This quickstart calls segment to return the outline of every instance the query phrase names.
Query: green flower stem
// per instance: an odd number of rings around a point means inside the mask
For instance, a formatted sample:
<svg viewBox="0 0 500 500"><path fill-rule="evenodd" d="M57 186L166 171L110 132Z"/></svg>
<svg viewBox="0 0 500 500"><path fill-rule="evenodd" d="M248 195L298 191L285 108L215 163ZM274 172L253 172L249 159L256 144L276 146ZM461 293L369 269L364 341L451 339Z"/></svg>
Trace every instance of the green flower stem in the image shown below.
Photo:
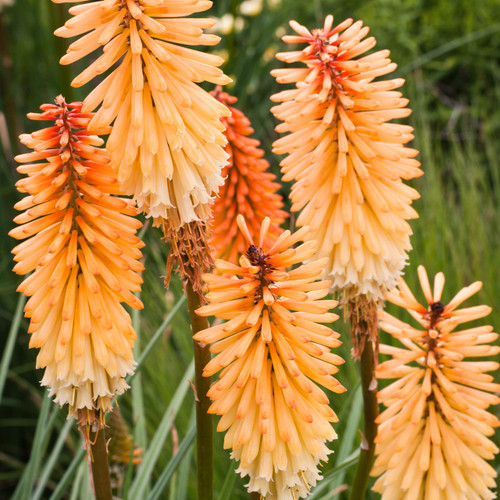
<svg viewBox="0 0 500 500"><path fill-rule="evenodd" d="M108 455L104 429L100 429L97 433L92 431L89 433L91 457L89 457L91 467L93 482L93 487L96 500L112 500L112 495L109 468Z"/></svg>
<svg viewBox="0 0 500 500"><path fill-rule="evenodd" d="M196 398L197 447L197 466L198 500L213 500L213 433L212 418L208 411L211 401L206 395L210 387L211 377L203 377L202 373L204 368L211 358L209 346L194 341L195 378ZM186 293L191 324L192 332L194 334L209 327L208 319L199 316L194 312L202 305L200 295L194 291L192 284L188 281L186 287Z"/></svg>
<svg viewBox="0 0 500 500"><path fill-rule="evenodd" d="M372 343L367 339L360 359L361 379L362 389L364 404L364 437L361 444L360 451L360 455L350 495L350 500L359 500L364 499L374 458L375 446L374 440L377 434L377 424L375 420L378 415L377 391L376 384L373 384L375 367L375 360Z"/></svg>

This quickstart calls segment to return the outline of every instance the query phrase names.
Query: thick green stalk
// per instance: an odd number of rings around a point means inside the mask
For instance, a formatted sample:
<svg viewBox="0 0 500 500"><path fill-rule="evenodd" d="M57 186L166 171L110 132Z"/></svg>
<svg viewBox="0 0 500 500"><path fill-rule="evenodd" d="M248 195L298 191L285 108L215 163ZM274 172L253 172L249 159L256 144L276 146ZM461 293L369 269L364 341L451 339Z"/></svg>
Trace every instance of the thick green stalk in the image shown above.
<svg viewBox="0 0 500 500"><path fill-rule="evenodd" d="M213 435L212 418L208 411L211 401L206 395L210 387L211 377L203 377L203 369L211 358L209 346L194 341L195 377L196 401L197 441L197 466L198 500L213 500ZM198 332L209 327L208 319L198 316L195 312L202 304L200 295L194 291L191 281L187 281L186 288L186 293L193 335Z"/></svg>
<svg viewBox="0 0 500 500"><path fill-rule="evenodd" d="M364 436L360 448L360 455L350 495L350 500L362 500L364 499L374 458L375 446L374 440L377 434L377 425L375 420L378 414L377 391L376 383L374 381L375 360L372 343L367 339L364 345L360 360L362 390L364 403Z"/></svg>
<svg viewBox="0 0 500 500"><path fill-rule="evenodd" d="M112 500L112 495L109 468L108 455L104 429L100 429L97 433L90 431L89 436L91 457L89 458L91 467L93 487L96 500Z"/></svg>

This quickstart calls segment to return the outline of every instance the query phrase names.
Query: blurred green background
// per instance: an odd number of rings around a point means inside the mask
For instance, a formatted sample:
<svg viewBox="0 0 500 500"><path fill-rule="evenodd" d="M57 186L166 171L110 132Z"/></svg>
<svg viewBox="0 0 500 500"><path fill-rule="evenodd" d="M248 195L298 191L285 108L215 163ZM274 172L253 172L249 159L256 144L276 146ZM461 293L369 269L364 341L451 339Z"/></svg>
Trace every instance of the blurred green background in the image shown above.
<svg viewBox="0 0 500 500"><path fill-rule="evenodd" d="M377 48L389 48L398 68L395 75L407 78L403 90L414 112L406 122L415 127L414 147L418 148L425 175L410 183L422 193L414 205L421 217L412 223L414 233L410 264L406 269L407 281L416 288L416 266L423 263L431 276L442 269L447 277L444 299L450 299L459 288L480 279L485 286L470 304L486 303L495 309L486 321L498 327L500 316L500 277L499 273L500 225L500 31L500 0L355 0L348 2L333 0L216 0L208 15L217 17L221 43L213 49L227 59L224 69L235 81L228 90L239 98L238 106L249 116L274 171L279 175L279 159L271 155L271 143L276 137L269 96L280 89L268 72L279 65L273 54L286 49L279 37L290 31L287 20L294 19L311 28L322 26L325 15L331 13L338 22L348 17L363 20L377 40ZM14 214L13 205L20 197L14 186L17 177L13 156L21 151L16 136L37 126L24 115L61 93L69 99L82 99L91 87L74 90L68 85L80 66L62 67L57 63L69 43L51 35L66 19L67 6L44 0L0 0L0 234L0 348L3 356L0 368L0 398L0 498L91 498L76 426L65 422L65 412L43 402L47 397L38 383L42 373L35 371L36 352L28 350L27 320L17 321L22 304L15 290L20 279L11 272L13 242L8 236ZM171 321L163 321L182 296L179 282L175 280L167 293L162 282L166 252L155 229L146 230L145 268L142 298L147 308L133 317L141 333L136 355L145 348L155 332L159 338L120 404L137 444L146 449L143 465L136 469L115 466L120 494L129 498L195 499L192 419L193 397L185 379L191 358L190 330L186 310L182 303ZM359 445L358 425L361 409L357 367L349 358L350 343L342 319L334 326L345 335L340 353L347 361L338 376L350 391L342 396L331 396L332 406L340 417L333 454L324 468L326 478L312 497L325 500L341 499L353 472L351 455ZM215 491L218 499L248 498L241 479L236 476L219 434L216 439ZM283 186L282 193L286 200L289 186ZM500 458L494 468L500 469Z"/></svg>

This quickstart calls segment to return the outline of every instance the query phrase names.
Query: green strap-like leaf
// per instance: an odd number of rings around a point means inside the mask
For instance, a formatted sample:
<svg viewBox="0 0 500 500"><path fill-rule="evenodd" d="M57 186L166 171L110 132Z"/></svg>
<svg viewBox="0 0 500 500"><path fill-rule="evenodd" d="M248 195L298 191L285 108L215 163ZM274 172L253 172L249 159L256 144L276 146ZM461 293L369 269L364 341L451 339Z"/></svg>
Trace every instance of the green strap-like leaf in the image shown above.
<svg viewBox="0 0 500 500"><path fill-rule="evenodd" d="M20 293L18 300L13 320L9 332L3 353L0 365L0 404L1 404L3 392L7 377L8 370L12 356L18 331L23 315L24 306L26 302L26 297Z"/></svg>
<svg viewBox="0 0 500 500"><path fill-rule="evenodd" d="M191 362L184 375L167 409L164 414L155 434L153 437L149 447L144 454L143 460L138 469L137 475L129 491L128 498L133 499L137 499L144 498L144 494L154 467L157 461L172 424L181 406L183 400L189 388L189 379L193 378L194 374L194 362Z"/></svg>
<svg viewBox="0 0 500 500"><path fill-rule="evenodd" d="M171 459L161 474L148 497L148 500L158 500L162 494L165 487L168 481L178 466L182 459L188 452L196 436L196 423L193 419L187 434L181 443L177 452Z"/></svg>

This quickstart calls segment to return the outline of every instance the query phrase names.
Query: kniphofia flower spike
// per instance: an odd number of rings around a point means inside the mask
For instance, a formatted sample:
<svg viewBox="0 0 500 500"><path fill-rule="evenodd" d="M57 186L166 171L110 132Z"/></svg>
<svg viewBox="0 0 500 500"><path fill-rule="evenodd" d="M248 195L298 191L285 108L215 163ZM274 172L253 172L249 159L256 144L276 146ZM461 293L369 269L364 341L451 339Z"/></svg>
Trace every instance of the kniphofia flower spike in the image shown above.
<svg viewBox="0 0 500 500"><path fill-rule="evenodd" d="M258 243L254 242L243 217L238 215L238 225L249 245L247 252L239 258L239 266L222 260L216 260L217 273L204 275L208 292L205 298L210 302L196 311L203 316L212 315L227 321L194 335L196 341L212 344L211 351L217 354L206 367L203 375L210 376L221 370L218 381L212 385L208 395L213 401L209 411L222 416L217 427L218 431L226 431L224 447L232 449L232 458L240 461L238 472L243 476L249 475L248 491L257 491L267 499L290 500L307 496L309 489L319 479L318 462L326 459L329 451L324 442L334 439L336 435L330 423L338 420L328 403L328 398L317 384L339 393L346 391L333 376L343 359L329 351L340 344L339 335L320 323L330 323L339 317L328 311L337 304L332 300L320 300L328 294L329 281L316 281L322 276L325 260L317 260L301 266L302 261L313 258L316 245L312 240L292 248L308 232L305 227L293 234L286 230L267 248L264 243L271 223L269 217L263 220Z"/></svg>
<svg viewBox="0 0 500 500"><path fill-rule="evenodd" d="M401 93L394 90L405 83L401 78L373 81L378 77L392 72L397 66L388 59L389 51L384 49L364 56L376 43L373 37L365 38L370 29L350 18L333 28L333 17L328 15L322 28L311 31L294 21L289 22L298 35L283 37L284 42L306 44L305 49L277 54L277 58L287 63L301 62L305 67L278 69L271 71L279 83L295 83L296 88L278 93L271 99L282 103L272 108L274 115L282 121L276 131L289 133L274 143L274 153L289 155L281 162L284 181L295 181L291 193L293 211L302 210L296 222L300 226L309 225L307 237L318 241L318 257L328 257L327 274L332 280L334 290L342 291L345 300L363 294L370 300L379 300L386 289L393 288L407 258L406 252L411 248L409 240L411 229L406 220L418 216L410 205L418 196L417 192L403 183L401 179L411 179L420 175L419 162L413 158L418 152L403 145L413 138L411 126L388 123L392 119L407 117L411 111Z"/></svg>
<svg viewBox="0 0 500 500"><path fill-rule="evenodd" d="M100 107L89 125L90 129L100 129L115 122L106 146L125 192L134 196L140 209L148 216L169 219L174 228L192 221L206 219L209 214L208 204L223 182L220 172L228 159L223 147L226 142L220 117L228 115L228 109L195 83L206 81L223 85L231 81L217 68L223 61L220 57L188 48L182 45L215 45L220 38L202 31L214 25L214 20L182 17L209 9L212 2L203 0L99 0L69 8L74 17L55 33L63 38L86 34L71 44L61 63L70 64L103 46L103 53L71 83L78 88L113 67L111 72L84 100L83 110L87 112ZM52 0L57 3L74 2L74 0Z"/></svg>
<svg viewBox="0 0 500 500"><path fill-rule="evenodd" d="M140 291L142 265L138 260L142 255L139 249L144 246L135 233L142 224L131 216L137 214L131 200L112 196L121 193L107 153L99 147L104 141L86 130L93 115L81 112L81 103L66 104L60 95L54 104L44 104L40 114L29 113L30 119L52 121L52 126L21 136L21 142L35 151L16 157L19 172L27 175L16 184L19 191L28 194L14 208L25 211L14 219L19 225L8 234L17 239L29 238L14 248L15 272L22 275L31 273L17 289L30 298L25 307L25 314L30 320L30 346L41 349L37 357L37 368L45 368L42 385L49 386L57 404L69 404L69 413L78 417L81 424L98 422L103 425L103 412L110 411L112 399L127 388L124 377L134 371L132 348L136 336L129 317L121 302L139 310L143 305L132 292Z"/></svg>
<svg viewBox="0 0 500 500"><path fill-rule="evenodd" d="M239 255L247 250L248 244L243 234L238 228L236 220L239 213L244 214L250 235L258 237L261 221L268 216L271 222L268 232L268 241L276 239L281 232L280 226L288 215L283 209L282 197L276 192L281 186L275 180L276 176L268 171L269 163L263 157L264 153L258 140L249 137L254 131L247 117L239 110L231 105L238 100L218 88L212 94L230 109L231 116L221 119L226 129L225 133L228 140L226 151L229 155L229 164L223 169L222 174L226 181L213 205L214 218L211 242L217 257L236 263Z"/></svg>
<svg viewBox="0 0 500 500"><path fill-rule="evenodd" d="M460 500L497 498L491 490L495 486L496 471L487 463L499 449L489 438L500 423L497 417L487 411L488 406L500 403L498 396L491 393L500 391L500 387L487 372L498 369L498 362L482 360L466 360L498 355L500 347L488 345L499 337L489 325L456 330L460 324L487 316L492 309L483 305L458 309L461 303L480 290L482 283L476 282L462 290L446 305L440 300L445 281L443 273L438 273L431 288L425 269L420 265L418 272L427 305L421 305L401 278L397 288L386 295L387 300L406 309L421 326L414 327L380 310L380 327L401 343L401 347L380 344L380 352L391 356L376 369L378 378L398 379L378 393L380 402L387 408L378 418L377 457L372 474L379 477L373 489L382 494L382 499L421 500Z"/></svg>
<svg viewBox="0 0 500 500"><path fill-rule="evenodd" d="M123 417L119 406L115 406L107 419L107 425L106 434L108 438L108 453L111 469L114 469L121 475L123 468L131 463L135 465L142 463L141 455L144 450L135 446L133 437Z"/></svg>

